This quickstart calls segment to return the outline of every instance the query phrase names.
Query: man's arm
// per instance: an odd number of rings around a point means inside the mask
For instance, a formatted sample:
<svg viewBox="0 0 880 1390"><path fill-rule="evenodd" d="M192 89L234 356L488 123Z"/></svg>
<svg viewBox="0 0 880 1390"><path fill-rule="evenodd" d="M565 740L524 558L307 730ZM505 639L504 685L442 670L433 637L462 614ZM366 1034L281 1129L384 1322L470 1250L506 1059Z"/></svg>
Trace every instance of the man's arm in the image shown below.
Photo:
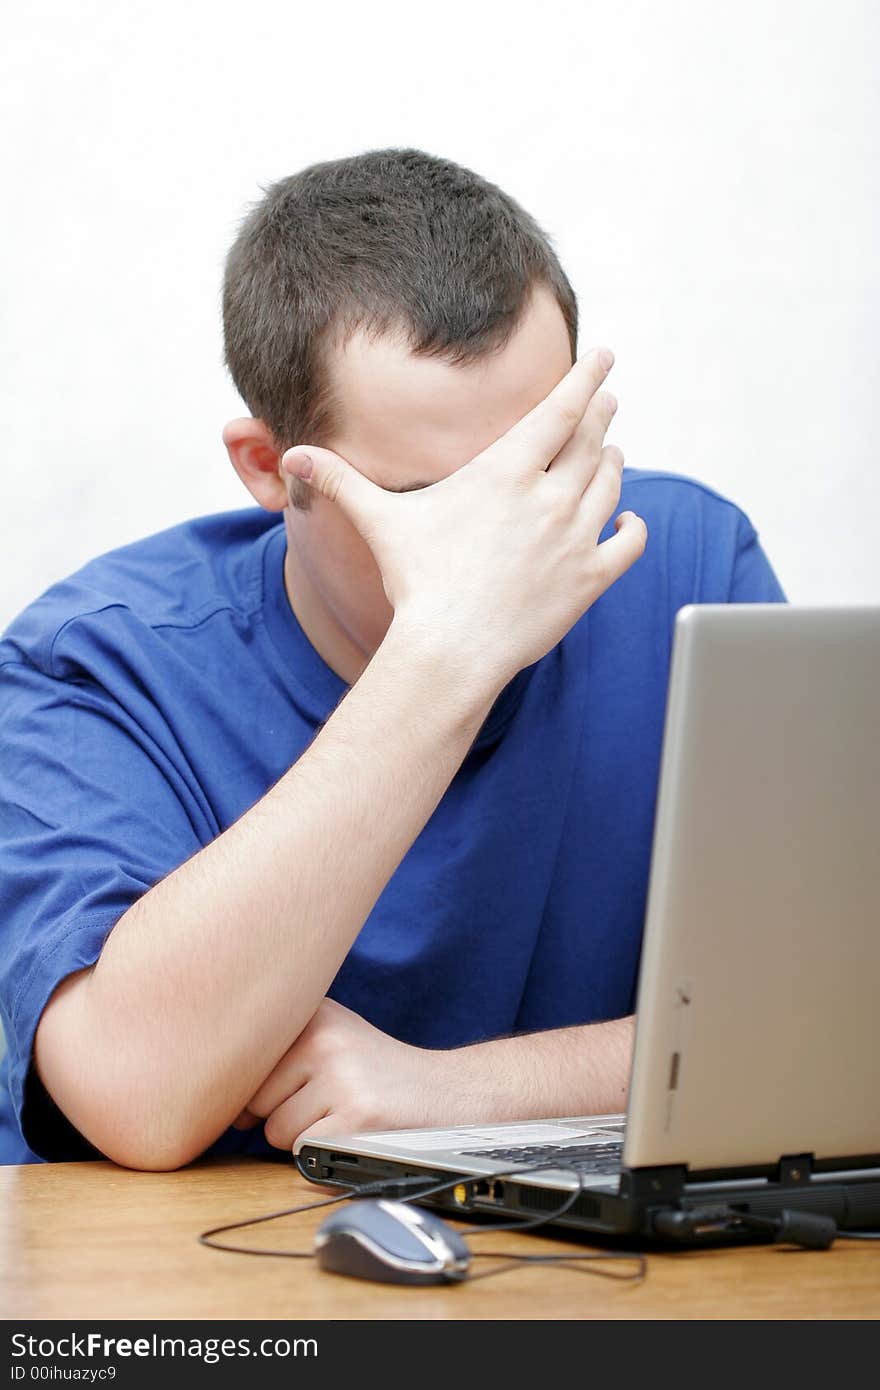
<svg viewBox="0 0 880 1390"><path fill-rule="evenodd" d="M626 1109L634 1036L634 1016L619 1019L490 1041L445 1054L453 1082L457 1071L467 1083L468 1109L475 1124L486 1118L484 1113L477 1112L482 1091L493 1101L494 1117L498 1121L552 1116L616 1114Z"/></svg>
<svg viewBox="0 0 880 1390"><path fill-rule="evenodd" d="M418 634L393 624L371 663L299 761L237 822L133 904L111 932L96 965L63 981L43 1015L36 1035L36 1063L43 1084L74 1125L101 1151L124 1165L157 1169L180 1166L201 1153L231 1122L314 1013L359 929L406 850L434 809L487 714L497 690L461 682Z"/></svg>
<svg viewBox="0 0 880 1390"><path fill-rule="evenodd" d="M325 999L313 1019L257 1093L238 1122L244 1128L265 1119L265 1135L274 1146L289 1150L296 1139L363 1131L495 1122L562 1116L619 1113L625 1109L634 1040L634 1017L497 1039L448 1050L426 1049L399 1042L335 1001Z"/></svg>
<svg viewBox="0 0 880 1390"><path fill-rule="evenodd" d="M476 459L431 488L405 494L384 493L335 454L310 448L308 483L347 514L373 549L394 614L390 629L368 667L297 763L234 825L142 896L115 924L95 965L69 977L56 989L41 1017L34 1050L40 1079L67 1117L98 1149L125 1165L150 1168L178 1167L201 1153L243 1109L313 1015L387 881L441 798L498 693L517 671L541 658L644 550L646 528L631 512L620 515L617 534L598 545L598 536L619 501L623 455L603 442L616 402L597 389L608 369L597 351L579 359L549 396Z"/></svg>

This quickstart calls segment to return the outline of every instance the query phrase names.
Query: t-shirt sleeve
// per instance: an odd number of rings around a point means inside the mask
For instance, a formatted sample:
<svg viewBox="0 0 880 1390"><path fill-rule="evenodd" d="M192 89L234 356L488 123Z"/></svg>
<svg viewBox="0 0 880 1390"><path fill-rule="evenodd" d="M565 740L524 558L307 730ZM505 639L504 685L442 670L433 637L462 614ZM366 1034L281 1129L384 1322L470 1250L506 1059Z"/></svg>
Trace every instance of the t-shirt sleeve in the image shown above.
<svg viewBox="0 0 880 1390"><path fill-rule="evenodd" d="M789 602L787 597L773 568L761 545L757 532L745 513L741 513L739 523L729 597L729 603Z"/></svg>
<svg viewBox="0 0 880 1390"><path fill-rule="evenodd" d="M53 991L66 976L97 961L109 932L126 910L151 887L203 846L175 788L161 754L127 712L95 681L87 677L61 680L23 661L0 665L0 1011L7 1040L11 1097L23 1139L32 1151L45 1159L70 1159L96 1155L44 1091L32 1063L33 1040L41 1013Z"/></svg>

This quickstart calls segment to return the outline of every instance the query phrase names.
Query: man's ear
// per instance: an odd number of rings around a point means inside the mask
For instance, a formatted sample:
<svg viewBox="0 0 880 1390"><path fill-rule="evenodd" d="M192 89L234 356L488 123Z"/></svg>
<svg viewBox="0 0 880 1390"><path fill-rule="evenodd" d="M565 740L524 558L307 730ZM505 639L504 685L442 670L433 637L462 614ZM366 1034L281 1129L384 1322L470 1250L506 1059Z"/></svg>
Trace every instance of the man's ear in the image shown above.
<svg viewBox="0 0 880 1390"><path fill-rule="evenodd" d="M222 432L222 438L234 468L250 493L261 506L270 511L283 511L290 503L288 488L280 469L280 455L274 443L271 433L262 420L250 416L228 421Z"/></svg>

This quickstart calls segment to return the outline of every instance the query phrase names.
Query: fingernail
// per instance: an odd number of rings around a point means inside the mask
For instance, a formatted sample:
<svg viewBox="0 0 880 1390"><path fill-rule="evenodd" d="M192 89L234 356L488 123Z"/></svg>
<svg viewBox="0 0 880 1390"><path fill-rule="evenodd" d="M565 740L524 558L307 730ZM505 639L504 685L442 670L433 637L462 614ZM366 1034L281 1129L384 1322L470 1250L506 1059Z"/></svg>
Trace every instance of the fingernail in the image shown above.
<svg viewBox="0 0 880 1390"><path fill-rule="evenodd" d="M610 370L615 360L613 352L607 348L603 348L599 355L600 364L605 371Z"/></svg>
<svg viewBox="0 0 880 1390"><path fill-rule="evenodd" d="M300 479L307 480L312 474L313 462L311 455L290 451L283 456L282 465L290 472L295 473Z"/></svg>

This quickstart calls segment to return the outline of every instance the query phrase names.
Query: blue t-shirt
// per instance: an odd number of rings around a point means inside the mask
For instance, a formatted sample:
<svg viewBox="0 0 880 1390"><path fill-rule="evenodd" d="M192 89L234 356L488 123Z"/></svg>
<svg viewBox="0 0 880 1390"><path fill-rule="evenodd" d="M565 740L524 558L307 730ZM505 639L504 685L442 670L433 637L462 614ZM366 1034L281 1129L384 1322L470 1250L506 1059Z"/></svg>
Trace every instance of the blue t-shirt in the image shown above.
<svg viewBox="0 0 880 1390"><path fill-rule="evenodd" d="M98 557L42 594L13 621L0 641L0 1006L8 1050L0 1099L0 1163L98 1157L44 1091L30 1060L40 1012L63 977L96 961L111 927L137 899L251 808L302 753L348 689L311 646L288 603L282 576L287 534L278 514L255 507L197 518ZM650 534L645 552L544 658L522 671L504 688L444 796L382 893L332 984L329 994L399 1040L433 1048L623 1016L634 1009L675 613L685 603L787 601L747 515L731 501L687 476L627 468L619 506L644 516ZM273 1153L260 1128L222 1134L208 1153Z"/></svg>

